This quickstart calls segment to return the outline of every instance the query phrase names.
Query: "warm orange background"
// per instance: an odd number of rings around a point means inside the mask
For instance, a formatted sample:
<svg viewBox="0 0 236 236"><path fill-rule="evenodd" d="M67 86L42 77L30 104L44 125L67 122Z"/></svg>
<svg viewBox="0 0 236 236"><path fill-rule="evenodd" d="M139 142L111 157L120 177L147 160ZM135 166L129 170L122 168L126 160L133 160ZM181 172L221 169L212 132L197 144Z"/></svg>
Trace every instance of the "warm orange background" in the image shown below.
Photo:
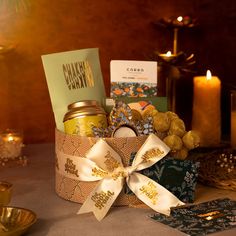
<svg viewBox="0 0 236 236"><path fill-rule="evenodd" d="M121 59L148 60L155 49L162 52L172 49L172 33L166 29L159 29L152 23L163 17L167 17L183 15L192 15L199 19L200 26L198 30L181 32L179 39L179 49L189 53L195 53L197 61L196 68L196 73L205 73L206 69L210 68L212 72L221 78L227 96L230 83L236 86L235 79L236 75L234 67L235 59L235 44L236 32L235 27L236 10L235 1L196 0L192 1L186 0L168 0L164 1L158 0L75 0L31 0L31 7L26 11L15 12L10 9L0 9L0 44L15 45L14 50L1 56L0 61L0 129L12 128L23 129L26 143L49 142L54 141L54 120L47 86L41 59L41 55L50 53L95 47L99 47L101 65L107 94L109 94L109 64L111 59ZM179 89L179 94L185 94L187 90L191 91L192 87ZM223 103L228 101L224 99Z"/></svg>

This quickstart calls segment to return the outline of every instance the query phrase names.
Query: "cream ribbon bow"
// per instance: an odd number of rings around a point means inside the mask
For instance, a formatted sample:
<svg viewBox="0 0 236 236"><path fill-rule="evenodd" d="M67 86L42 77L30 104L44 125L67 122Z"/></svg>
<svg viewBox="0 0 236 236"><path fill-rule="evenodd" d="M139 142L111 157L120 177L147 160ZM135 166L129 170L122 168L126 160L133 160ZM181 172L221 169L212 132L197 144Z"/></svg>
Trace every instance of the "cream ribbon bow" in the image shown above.
<svg viewBox="0 0 236 236"><path fill-rule="evenodd" d="M168 215L170 214L170 208L179 205L184 205L181 201L165 188L156 182L145 176L137 172L142 170L148 168L163 158L170 150L168 146L163 143L155 134L150 134L134 158L131 166L125 167L123 166L122 161L118 153L113 150L102 138L90 149L85 158L81 158L60 153L57 153L59 167L59 171L64 175L83 181L100 181L87 198L78 212L78 214L93 212L95 216L99 221L103 219L114 202L120 193L123 187L125 181L134 194L144 203L156 211ZM68 159L76 165L77 177L65 171L66 160Z"/></svg>

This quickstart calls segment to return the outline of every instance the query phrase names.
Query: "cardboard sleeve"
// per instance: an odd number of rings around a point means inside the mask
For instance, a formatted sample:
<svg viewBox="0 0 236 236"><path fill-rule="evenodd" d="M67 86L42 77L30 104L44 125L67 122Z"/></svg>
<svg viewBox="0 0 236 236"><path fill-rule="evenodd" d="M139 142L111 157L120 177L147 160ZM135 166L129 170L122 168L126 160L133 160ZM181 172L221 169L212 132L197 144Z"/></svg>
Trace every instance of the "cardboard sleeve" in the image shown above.
<svg viewBox="0 0 236 236"><path fill-rule="evenodd" d="M87 197L96 185L98 181L90 182L85 182L72 179L62 175L58 172L56 167L55 185L56 193L61 197L67 200L79 203L83 203ZM97 142L98 138L90 137L82 137L82 136L66 134L56 129L55 134L55 146L56 150L60 151L66 154L71 155L78 156L78 158L85 156L86 152ZM140 136L138 137L116 138L105 138L105 141L121 156L124 166L128 166L131 154L137 152L145 141L148 136ZM131 194L125 194L125 189L124 187L119 196L114 204L116 206L133 205L137 205L142 203L135 195Z"/></svg>

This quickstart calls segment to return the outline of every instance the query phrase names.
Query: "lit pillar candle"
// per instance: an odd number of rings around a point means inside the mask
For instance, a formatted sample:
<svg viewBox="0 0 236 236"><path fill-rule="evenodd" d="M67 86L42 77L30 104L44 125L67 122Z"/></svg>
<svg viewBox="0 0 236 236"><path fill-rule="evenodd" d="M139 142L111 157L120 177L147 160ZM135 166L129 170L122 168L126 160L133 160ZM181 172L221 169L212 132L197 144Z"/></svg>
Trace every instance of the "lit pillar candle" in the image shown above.
<svg viewBox="0 0 236 236"><path fill-rule="evenodd" d="M201 139L200 146L214 146L220 143L221 137L221 111L220 107L221 93L221 82L217 76L211 76L209 69L206 76L198 76L194 77L194 89L193 106L192 129L198 132Z"/></svg>

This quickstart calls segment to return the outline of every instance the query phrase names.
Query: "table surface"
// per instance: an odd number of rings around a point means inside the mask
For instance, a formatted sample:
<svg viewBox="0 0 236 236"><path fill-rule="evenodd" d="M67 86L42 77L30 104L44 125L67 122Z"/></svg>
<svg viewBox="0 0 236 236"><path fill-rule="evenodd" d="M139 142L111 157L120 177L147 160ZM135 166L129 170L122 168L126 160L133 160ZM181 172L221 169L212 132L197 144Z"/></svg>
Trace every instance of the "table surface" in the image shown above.
<svg viewBox="0 0 236 236"><path fill-rule="evenodd" d="M80 204L67 201L61 198L55 193L54 162L55 153L54 148L54 144L33 144L25 147L24 154L28 157L29 161L28 165L24 167L20 166L11 167L0 169L0 180L4 180L13 183L13 194L10 206L14 206L21 207L33 210L37 214L38 220L30 229L26 235L39 236L47 235L52 236L94 235L99 236L116 235L114 236L131 235L139 236L148 235L157 235L161 234L170 236L175 235L186 235L181 232L163 224L151 220L148 216L154 212L150 209L146 209L123 207L113 207L102 221L98 222L92 214L77 215ZM196 191L196 196L195 203L226 197L236 200L236 192L208 187L198 184ZM229 230L220 232L210 235L236 235L236 228Z"/></svg>

